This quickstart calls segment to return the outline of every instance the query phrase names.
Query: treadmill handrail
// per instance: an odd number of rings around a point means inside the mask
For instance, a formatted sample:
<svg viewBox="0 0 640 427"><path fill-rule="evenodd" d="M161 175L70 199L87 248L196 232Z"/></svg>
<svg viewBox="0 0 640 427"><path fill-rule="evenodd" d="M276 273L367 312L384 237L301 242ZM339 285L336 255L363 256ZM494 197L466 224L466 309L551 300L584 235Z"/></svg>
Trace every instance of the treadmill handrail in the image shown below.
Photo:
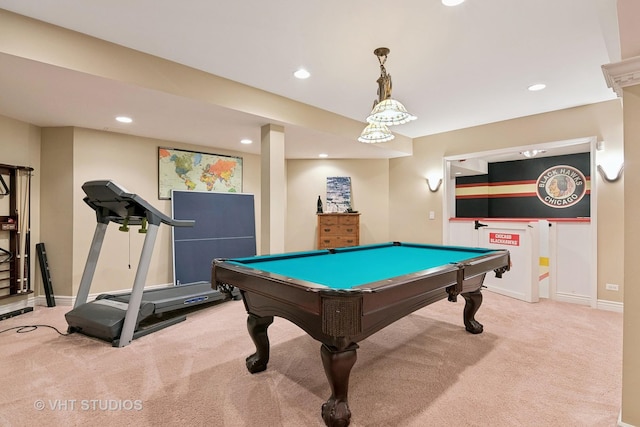
<svg viewBox="0 0 640 427"><path fill-rule="evenodd" d="M113 222L123 224L125 220L131 225L141 225L144 218L151 224L157 225L164 223L170 226L179 227L190 227L195 224L195 220L179 220L171 218L158 210L138 195L127 191L111 180L95 180L86 182L82 187L87 196L83 199L90 207L96 211L97 221L101 223Z"/></svg>

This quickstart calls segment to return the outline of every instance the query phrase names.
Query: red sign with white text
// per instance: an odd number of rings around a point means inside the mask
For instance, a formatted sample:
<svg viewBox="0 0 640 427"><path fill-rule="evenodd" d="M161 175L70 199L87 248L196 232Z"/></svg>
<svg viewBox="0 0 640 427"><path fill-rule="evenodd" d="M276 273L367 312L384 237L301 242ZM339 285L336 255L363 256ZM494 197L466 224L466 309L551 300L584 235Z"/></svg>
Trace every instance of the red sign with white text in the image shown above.
<svg viewBox="0 0 640 427"><path fill-rule="evenodd" d="M489 243L501 245L514 246L520 246L520 234L502 233L495 233L491 232L489 235Z"/></svg>

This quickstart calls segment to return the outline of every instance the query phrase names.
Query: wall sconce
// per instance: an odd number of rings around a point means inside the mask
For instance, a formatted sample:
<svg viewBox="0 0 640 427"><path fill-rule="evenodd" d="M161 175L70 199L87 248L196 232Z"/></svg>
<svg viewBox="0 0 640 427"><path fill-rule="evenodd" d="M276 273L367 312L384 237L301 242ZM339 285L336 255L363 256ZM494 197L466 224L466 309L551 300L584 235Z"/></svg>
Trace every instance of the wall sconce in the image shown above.
<svg viewBox="0 0 640 427"><path fill-rule="evenodd" d="M438 178L436 183L436 178L426 178L426 182L430 191L433 192L437 192L439 189L443 181L442 178Z"/></svg>
<svg viewBox="0 0 640 427"><path fill-rule="evenodd" d="M605 182L612 183L618 181L622 176L624 165L622 164L621 163L616 174L615 173L615 177L612 173L611 175L607 173L602 165L597 165L597 170ZM611 170L610 168L607 169Z"/></svg>

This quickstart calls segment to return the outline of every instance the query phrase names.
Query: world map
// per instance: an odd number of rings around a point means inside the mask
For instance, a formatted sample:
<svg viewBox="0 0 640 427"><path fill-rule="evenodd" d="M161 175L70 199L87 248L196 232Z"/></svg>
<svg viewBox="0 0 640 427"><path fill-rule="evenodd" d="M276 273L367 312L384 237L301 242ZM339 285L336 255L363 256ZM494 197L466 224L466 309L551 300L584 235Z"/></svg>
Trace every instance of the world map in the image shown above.
<svg viewBox="0 0 640 427"><path fill-rule="evenodd" d="M172 189L180 190L226 192L242 192L242 158L202 153L166 148L159 148L159 199L170 199Z"/></svg>

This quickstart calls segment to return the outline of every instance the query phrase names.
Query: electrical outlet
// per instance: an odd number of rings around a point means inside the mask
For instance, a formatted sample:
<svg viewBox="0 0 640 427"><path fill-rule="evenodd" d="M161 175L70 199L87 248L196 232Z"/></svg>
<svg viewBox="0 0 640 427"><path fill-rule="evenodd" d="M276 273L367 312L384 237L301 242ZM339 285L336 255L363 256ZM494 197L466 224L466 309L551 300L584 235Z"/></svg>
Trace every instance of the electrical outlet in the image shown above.
<svg viewBox="0 0 640 427"><path fill-rule="evenodd" d="M619 289L619 285L615 284L607 283L605 287L608 290L614 291L618 291Z"/></svg>

